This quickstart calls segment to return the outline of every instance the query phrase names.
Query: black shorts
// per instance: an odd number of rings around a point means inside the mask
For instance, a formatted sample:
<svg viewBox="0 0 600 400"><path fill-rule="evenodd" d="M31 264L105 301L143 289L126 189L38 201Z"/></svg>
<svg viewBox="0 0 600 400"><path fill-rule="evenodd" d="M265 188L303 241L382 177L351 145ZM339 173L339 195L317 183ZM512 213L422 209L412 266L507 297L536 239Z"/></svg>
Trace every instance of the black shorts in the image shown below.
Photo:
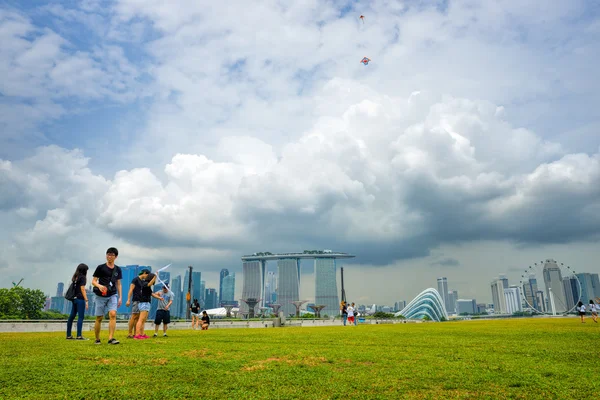
<svg viewBox="0 0 600 400"><path fill-rule="evenodd" d="M170 311L168 310L157 310L154 323L156 324L154 325L160 325L162 321L165 325L170 323Z"/></svg>
<svg viewBox="0 0 600 400"><path fill-rule="evenodd" d="M584 316L587 314L585 312L581 312L580 310L579 314L580 316Z"/></svg>

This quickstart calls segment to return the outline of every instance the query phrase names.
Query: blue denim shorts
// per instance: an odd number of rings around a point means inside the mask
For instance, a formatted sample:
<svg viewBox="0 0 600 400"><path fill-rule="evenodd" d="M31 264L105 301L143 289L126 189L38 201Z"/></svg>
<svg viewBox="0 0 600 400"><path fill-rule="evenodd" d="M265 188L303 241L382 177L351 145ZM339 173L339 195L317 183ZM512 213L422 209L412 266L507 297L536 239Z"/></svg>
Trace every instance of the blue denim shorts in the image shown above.
<svg viewBox="0 0 600 400"><path fill-rule="evenodd" d="M145 312L149 312L151 307L151 303L149 302L139 302L138 304L138 308L140 312L147 311Z"/></svg>

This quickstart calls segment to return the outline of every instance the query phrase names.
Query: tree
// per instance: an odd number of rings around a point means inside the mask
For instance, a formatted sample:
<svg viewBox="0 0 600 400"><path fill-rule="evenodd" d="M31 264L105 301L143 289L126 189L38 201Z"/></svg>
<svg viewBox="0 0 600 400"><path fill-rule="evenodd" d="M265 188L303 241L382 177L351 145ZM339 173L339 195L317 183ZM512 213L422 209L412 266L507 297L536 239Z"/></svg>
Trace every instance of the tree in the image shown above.
<svg viewBox="0 0 600 400"><path fill-rule="evenodd" d="M0 289L0 318L9 319L39 319L42 315L42 311L46 298L44 294L41 290L18 287L14 287L10 289Z"/></svg>
<svg viewBox="0 0 600 400"><path fill-rule="evenodd" d="M371 315L375 318L385 319L389 319L394 318L394 314L384 312L380 311L378 311Z"/></svg>
<svg viewBox="0 0 600 400"><path fill-rule="evenodd" d="M19 303L20 299L17 293L14 289L8 289L2 288L0 291L0 319L15 319L19 318L18 313Z"/></svg>

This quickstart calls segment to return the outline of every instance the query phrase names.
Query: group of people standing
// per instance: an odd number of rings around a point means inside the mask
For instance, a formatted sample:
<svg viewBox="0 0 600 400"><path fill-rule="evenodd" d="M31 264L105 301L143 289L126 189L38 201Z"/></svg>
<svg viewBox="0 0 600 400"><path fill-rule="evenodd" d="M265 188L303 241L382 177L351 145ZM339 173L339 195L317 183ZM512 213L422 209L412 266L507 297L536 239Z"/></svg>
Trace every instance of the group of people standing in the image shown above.
<svg viewBox="0 0 600 400"><path fill-rule="evenodd" d="M598 311L600 311L600 297L596 297L594 302L593 300L589 300L589 303L587 307L582 301L579 301L576 308L579 314L582 323L585 323L585 316L587 311L589 310L591 314L593 320L596 324L598 321Z"/></svg>
<svg viewBox="0 0 600 400"><path fill-rule="evenodd" d="M170 321L170 313L169 309L173 301L168 287L164 286L160 292L152 293L152 287L156 280L156 275L151 273L148 269L144 269L131 282L127 298L126 307L132 305L132 309L129 327L128 338L141 340L149 338L145 333L144 328L150 309L151 298L153 297L159 300L155 322L155 330L154 337L158 336L158 330L161 323L163 324L163 336L167 337L167 328ZM93 274L92 284L95 297L95 344L101 344L100 334L102 321L107 313L109 317L108 336L108 344L115 345L120 343L114 336L116 328L116 319L117 309L122 303L122 272L120 267L115 264L118 254L118 250L112 246L106 252L106 263L98 266ZM89 308L87 294L85 288L87 281L87 272L89 268L86 264L79 264L72 278L71 283L75 289L75 296L70 316L67 321L67 340L89 340L82 336L82 330L85 311ZM76 315L78 317L76 338L72 336L72 326Z"/></svg>
<svg viewBox="0 0 600 400"><path fill-rule="evenodd" d="M357 324L357 318L356 318L359 314L355 307L355 303L354 302L349 305L343 300L340 304L340 309L344 326L346 326L348 322L356 326Z"/></svg>

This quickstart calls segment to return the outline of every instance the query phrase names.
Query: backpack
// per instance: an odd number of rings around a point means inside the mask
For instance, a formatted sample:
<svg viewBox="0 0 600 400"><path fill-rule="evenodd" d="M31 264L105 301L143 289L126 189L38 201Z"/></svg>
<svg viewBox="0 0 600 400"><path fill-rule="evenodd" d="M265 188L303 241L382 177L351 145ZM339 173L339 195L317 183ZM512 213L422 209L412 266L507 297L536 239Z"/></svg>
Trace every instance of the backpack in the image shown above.
<svg viewBox="0 0 600 400"><path fill-rule="evenodd" d="M65 299L69 301L73 301L74 300L76 296L75 291L76 293L76 281L72 281L64 296Z"/></svg>

